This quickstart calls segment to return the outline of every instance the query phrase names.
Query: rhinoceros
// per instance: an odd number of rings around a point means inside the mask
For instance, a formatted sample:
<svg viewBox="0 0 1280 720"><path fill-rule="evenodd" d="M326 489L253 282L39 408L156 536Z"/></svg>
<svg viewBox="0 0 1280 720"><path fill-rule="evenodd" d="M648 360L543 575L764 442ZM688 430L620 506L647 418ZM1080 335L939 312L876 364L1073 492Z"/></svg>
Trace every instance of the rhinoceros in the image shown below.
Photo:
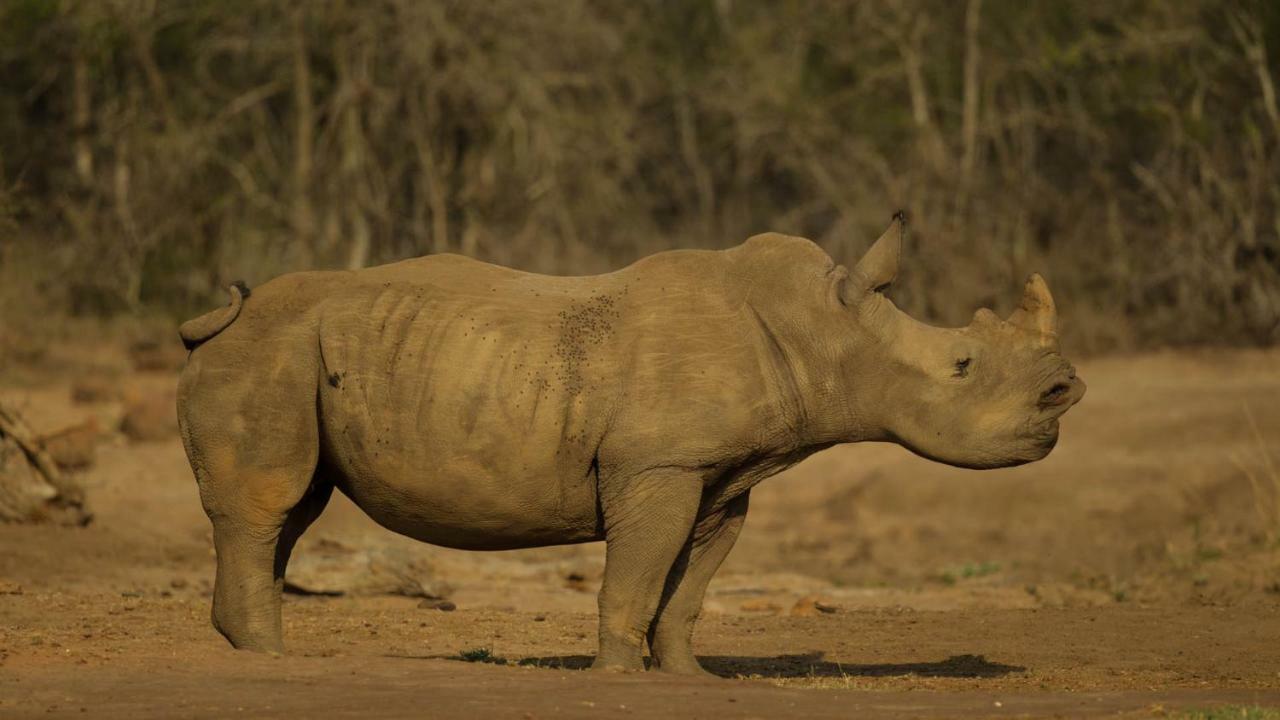
<svg viewBox="0 0 1280 720"><path fill-rule="evenodd" d="M616 272L589 277L555 277L526 273L454 255L435 255L354 271L289 273L252 290L233 284L230 305L182 324L179 332L191 352L179 383L178 413L184 445L212 526L217 562L212 623L236 648L282 652L281 591L289 552L337 488L380 525L420 541L463 550L494 550L601 541L606 545L595 668L641 669L646 646L657 670L702 673L690 643L706 586L741 532L753 485L839 442L890 441L935 461L973 469L1011 466L1044 458L1056 444L1060 416L1084 394L1085 385L1058 351L1055 305L1042 278L1032 275L1019 308L1005 321L983 308L964 329L931 328L900 312L884 293L897 274L905 221L899 215L850 272L808 239L769 233L723 251L679 250L657 253Z"/></svg>

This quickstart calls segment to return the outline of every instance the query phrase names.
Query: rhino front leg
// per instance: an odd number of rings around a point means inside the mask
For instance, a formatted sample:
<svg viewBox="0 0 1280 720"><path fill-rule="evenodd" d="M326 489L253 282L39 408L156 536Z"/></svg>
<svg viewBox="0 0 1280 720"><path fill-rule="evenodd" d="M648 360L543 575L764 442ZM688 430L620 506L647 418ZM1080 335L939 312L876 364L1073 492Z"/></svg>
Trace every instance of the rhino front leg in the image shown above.
<svg viewBox="0 0 1280 720"><path fill-rule="evenodd" d="M593 669L642 670L646 635L660 602L666 577L690 534L698 509L702 488L702 479L688 472L663 469L601 487L601 503L605 526L606 560L603 584L599 597L599 649Z"/></svg>
<svg viewBox="0 0 1280 720"><path fill-rule="evenodd" d="M663 671L681 674L702 674L706 672L696 660L692 647L692 637L708 584L736 542L744 523L748 507L749 493L743 493L718 510L699 520L691 537L670 572L656 618L649 632L649 644L655 667Z"/></svg>

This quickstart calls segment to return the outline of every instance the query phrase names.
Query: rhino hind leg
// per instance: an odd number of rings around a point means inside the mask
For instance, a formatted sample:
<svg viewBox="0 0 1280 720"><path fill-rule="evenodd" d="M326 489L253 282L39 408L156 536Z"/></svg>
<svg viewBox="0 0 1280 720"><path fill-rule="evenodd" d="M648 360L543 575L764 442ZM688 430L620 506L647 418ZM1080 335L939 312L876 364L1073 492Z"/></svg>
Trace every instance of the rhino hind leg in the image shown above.
<svg viewBox="0 0 1280 720"><path fill-rule="evenodd" d="M216 555L216 573L212 611L213 625L235 648L282 653L281 597L285 570L293 544L327 504L333 486L318 469L319 433L315 404L315 374L299 362L293 373L255 371L251 366L242 371L244 381L233 386L207 387L197 381L200 370L180 384L178 413L184 440L205 510L211 521ZM214 362L215 356L204 359L206 367Z"/></svg>
<svg viewBox="0 0 1280 720"><path fill-rule="evenodd" d="M656 669L677 674L707 674L695 658L692 647L692 637L708 584L735 544L745 520L749 495L745 492L729 502L723 509L699 520L690 538L668 576L661 603L648 635L651 655Z"/></svg>
<svg viewBox="0 0 1280 720"><path fill-rule="evenodd" d="M592 669L625 670L642 670L644 648L648 631L660 602L666 579L690 534L698 508L702 487L701 479L689 473L663 470L601 488L601 503L605 524L606 560L603 582L599 597L599 650Z"/></svg>
<svg viewBox="0 0 1280 720"><path fill-rule="evenodd" d="M284 577L290 554L298 538L319 515L329 500L333 486L316 477L300 501L283 514L248 512L241 516L216 516L212 518L217 565L212 612L212 624L237 649L280 653L284 652L281 611Z"/></svg>

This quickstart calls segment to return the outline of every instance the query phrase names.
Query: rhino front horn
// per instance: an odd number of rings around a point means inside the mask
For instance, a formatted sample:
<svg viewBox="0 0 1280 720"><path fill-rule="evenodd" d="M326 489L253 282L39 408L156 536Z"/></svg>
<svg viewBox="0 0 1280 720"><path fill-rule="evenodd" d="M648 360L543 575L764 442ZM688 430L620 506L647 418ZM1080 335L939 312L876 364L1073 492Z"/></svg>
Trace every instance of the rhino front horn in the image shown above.
<svg viewBox="0 0 1280 720"><path fill-rule="evenodd" d="M1055 303L1046 283L1038 273L1033 273L1027 280L1020 306L1010 315L1009 322L1018 327L1038 334L1046 340L1057 336L1057 316Z"/></svg>

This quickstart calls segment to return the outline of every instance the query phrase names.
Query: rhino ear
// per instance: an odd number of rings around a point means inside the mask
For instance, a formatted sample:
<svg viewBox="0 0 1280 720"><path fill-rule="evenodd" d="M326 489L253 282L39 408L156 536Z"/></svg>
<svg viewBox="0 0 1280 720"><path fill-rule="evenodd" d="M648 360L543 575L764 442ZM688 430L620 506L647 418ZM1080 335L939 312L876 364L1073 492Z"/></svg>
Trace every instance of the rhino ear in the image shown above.
<svg viewBox="0 0 1280 720"><path fill-rule="evenodd" d="M892 223L866 253L854 268L846 285L845 301L848 305L867 293L880 292L890 286L898 274L902 244L906 231L906 217L904 212L900 210L894 214Z"/></svg>

